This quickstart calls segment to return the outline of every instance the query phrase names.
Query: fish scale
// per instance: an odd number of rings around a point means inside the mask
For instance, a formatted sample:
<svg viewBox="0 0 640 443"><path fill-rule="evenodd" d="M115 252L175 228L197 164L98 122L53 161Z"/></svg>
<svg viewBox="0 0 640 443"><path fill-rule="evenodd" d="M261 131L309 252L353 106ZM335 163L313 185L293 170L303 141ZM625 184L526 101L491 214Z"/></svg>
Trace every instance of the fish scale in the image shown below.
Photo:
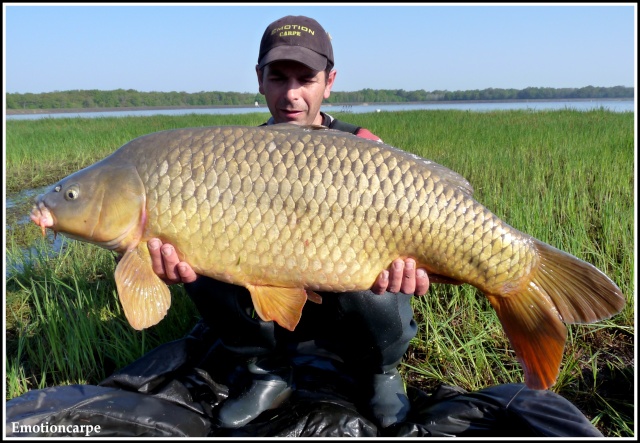
<svg viewBox="0 0 640 443"><path fill-rule="evenodd" d="M181 143L166 152L167 159L157 158L162 167L139 170L144 183L159 180L154 174L168 175L172 187L158 187L158 194L150 193L148 206L150 218L155 216L169 242L178 234L193 237L194 252L183 247L186 261L206 262L201 256L224 250L230 267L255 267L260 263L273 266L271 273L277 284L285 285L293 282L275 278L284 274L298 273L295 278L323 270L325 274L320 276L323 290L342 291L360 289L363 278L369 285L378 273L396 256L395 248L426 262L419 250L410 250L416 232L429 232L421 246L445 251L444 259L432 272L448 274L462 281L472 279L483 289L511 279L517 279L528 273L536 256L525 251L531 246L520 241L520 252L529 260L520 262L520 267L504 267L497 273L500 249L509 246L496 231L502 227L497 218L486 214L486 208L465 206L466 224L478 225L468 255L482 258L459 269L458 262L464 262L464 258L450 260L470 237L454 237L456 221L464 220L456 213L464 196L432 175L429 170L411 168L411 162L396 159L390 150L353 150L348 157L347 137L326 149L325 144L335 143L335 139L313 138L311 142L289 141L286 134L255 141L253 134L244 131L227 129L202 136L183 137L189 143ZM205 162L214 166L200 186L221 193L218 197L210 195L206 205L200 207L200 223L188 224L197 209L193 196L196 185L192 177L205 171L188 160L210 144L212 148ZM420 206L415 194L424 187L433 198L433 203L421 206L429 211L420 218L429 222L424 229L411 222ZM278 222L262 227L280 240L256 249L264 233L254 231L263 218ZM331 229L319 230L322 225L334 226L338 220L354 226L341 244ZM254 188L248 176L250 164L258 177L265 168L264 198L259 201L252 197L263 192L261 184ZM236 270L225 268L223 273L237 275L235 283L261 278L242 268ZM221 234L211 248L200 246L201 229ZM338 151L351 161L341 169L328 167ZM255 202L261 214L254 213L253 223L248 227L248 203ZM371 206L375 199L377 203L377 218L365 217L363 209ZM335 270L334 262L339 260L344 248L344 261L353 263ZM320 289L317 283L303 281L306 287ZM202 224L213 213L211 228ZM286 216L276 218L273 212L283 211ZM257 162L247 163L249 151ZM444 270L445 265L454 263L456 269ZM433 230L433 226L445 226L451 229ZM346 233L346 228L339 225L339 234ZM311 248L303 248L304 243L311 243ZM288 196L283 202L276 196ZM377 231L373 225L386 227ZM296 257L284 260L282 255ZM260 257L267 252L267 261ZM392 251L386 255L378 251Z"/></svg>
<svg viewBox="0 0 640 443"><path fill-rule="evenodd" d="M488 296L522 365L528 387L549 388L557 378L567 333L564 323L592 322L615 315L625 304L619 288L597 268L509 226L472 197L473 191L468 181L450 169L388 145L320 127L275 125L263 127L230 126L180 129L145 135L128 143L103 160L60 181L52 191L37 198L31 217L37 225L123 253L114 275L125 314L134 329L144 329L163 319L170 305L170 291L152 270L146 241L154 236L173 245L180 258L200 274L248 288L259 317L293 331L307 300L322 301L316 291L346 292L371 288L379 273L397 258L415 257L418 267L426 268L431 282L469 283Z"/></svg>

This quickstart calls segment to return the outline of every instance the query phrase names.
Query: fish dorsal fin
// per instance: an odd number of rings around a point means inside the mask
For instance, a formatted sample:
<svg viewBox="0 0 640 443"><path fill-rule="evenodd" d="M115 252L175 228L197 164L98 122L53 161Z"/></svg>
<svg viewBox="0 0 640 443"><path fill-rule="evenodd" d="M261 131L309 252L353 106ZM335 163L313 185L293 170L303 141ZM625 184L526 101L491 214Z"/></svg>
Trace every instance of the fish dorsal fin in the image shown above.
<svg viewBox="0 0 640 443"><path fill-rule="evenodd" d="M457 188L469 197L473 197L474 190L472 186L466 178L454 171L430 160L422 160L428 163L433 174L434 171L441 181L450 186Z"/></svg>
<svg viewBox="0 0 640 443"><path fill-rule="evenodd" d="M325 131L338 134L343 137L353 137L361 142L375 145L377 149L388 149L392 151L397 155L402 156L409 159L413 162L422 162L428 165L431 174L437 176L445 185L457 188L470 197L474 194L474 189L466 178L452 170L431 160L426 159L417 155L403 150L387 144L382 144L378 141L367 140L351 133L329 128L322 125L297 125L289 123L278 123L268 127L273 130L283 130L300 132L301 131Z"/></svg>
<svg viewBox="0 0 640 443"><path fill-rule="evenodd" d="M301 317L303 307L307 299L306 291L302 288L297 288L266 286L261 286L245 284L251 295L254 307L262 320L267 321L275 321L281 326L291 331L295 329Z"/></svg>
<svg viewBox="0 0 640 443"><path fill-rule="evenodd" d="M318 125L314 124L312 125L306 125L301 127L304 129L313 131L318 130L329 130L331 129L323 125Z"/></svg>
<svg viewBox="0 0 640 443"><path fill-rule="evenodd" d="M391 151L396 157L404 157L410 162L427 165L427 170L432 177L436 177L443 185L457 188L469 197L472 197L474 190L468 180L463 176L447 167L428 159L422 157L418 155L395 147L387 144L379 145L379 148ZM417 169L423 169L420 164Z"/></svg>
<svg viewBox="0 0 640 443"><path fill-rule="evenodd" d="M127 319L132 327L138 331L154 325L164 318L171 304L171 296L169 288L153 271L148 250L145 243L138 244L138 247L125 253L118 265L115 272L115 279L120 301Z"/></svg>
<svg viewBox="0 0 640 443"><path fill-rule="evenodd" d="M329 130L331 129L327 127L322 125L313 124L309 125L298 125L290 123L279 123L267 126L269 129L276 130L282 130L305 131ZM334 132L340 132L339 130Z"/></svg>
<svg viewBox="0 0 640 443"><path fill-rule="evenodd" d="M473 197L474 189L466 178L454 171L446 167L431 160L424 158L412 153L387 145L394 152L399 156L404 156L414 162L423 163L428 166L428 170L431 175L435 177L446 186L450 186L458 189L469 197Z"/></svg>

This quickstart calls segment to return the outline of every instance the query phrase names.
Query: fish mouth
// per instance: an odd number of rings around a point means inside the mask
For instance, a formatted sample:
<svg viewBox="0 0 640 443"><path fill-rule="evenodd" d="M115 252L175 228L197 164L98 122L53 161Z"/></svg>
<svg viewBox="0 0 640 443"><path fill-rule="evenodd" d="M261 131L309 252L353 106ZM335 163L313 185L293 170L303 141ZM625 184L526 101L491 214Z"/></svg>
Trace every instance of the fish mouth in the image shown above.
<svg viewBox="0 0 640 443"><path fill-rule="evenodd" d="M53 216L49 210L46 206L42 201L37 201L33 207L30 215L30 219L37 225L41 228L42 234L44 237L46 228L51 228L55 225L54 221Z"/></svg>

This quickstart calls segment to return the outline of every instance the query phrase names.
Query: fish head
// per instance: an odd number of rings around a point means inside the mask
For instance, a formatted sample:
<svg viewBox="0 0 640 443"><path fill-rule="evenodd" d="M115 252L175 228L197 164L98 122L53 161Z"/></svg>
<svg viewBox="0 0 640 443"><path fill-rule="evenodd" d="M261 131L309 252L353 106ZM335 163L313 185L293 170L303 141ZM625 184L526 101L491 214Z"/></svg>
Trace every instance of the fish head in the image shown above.
<svg viewBox="0 0 640 443"><path fill-rule="evenodd" d="M144 186L134 166L130 165L112 164L102 161L79 171L61 180L49 191L36 197L30 217L33 222L41 227L43 233L49 228L70 238L95 244L108 249L124 252L136 246L141 238L145 222L145 206L146 198Z"/></svg>

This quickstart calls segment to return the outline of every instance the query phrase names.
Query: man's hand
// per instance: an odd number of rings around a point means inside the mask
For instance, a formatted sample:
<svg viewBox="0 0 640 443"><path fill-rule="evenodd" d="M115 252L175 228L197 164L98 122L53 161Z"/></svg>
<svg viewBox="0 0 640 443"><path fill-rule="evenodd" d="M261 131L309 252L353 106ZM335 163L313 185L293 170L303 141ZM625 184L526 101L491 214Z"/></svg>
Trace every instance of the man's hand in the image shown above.
<svg viewBox="0 0 640 443"><path fill-rule="evenodd" d="M166 284L183 283L192 283L197 279L197 275L188 263L179 261L177 254L173 246L169 244L163 244L162 241L156 238L153 238L148 241L148 247L151 257L153 270Z"/></svg>
<svg viewBox="0 0 640 443"><path fill-rule="evenodd" d="M425 295L429 288L429 279L425 270L421 269L416 270L416 264L415 260L411 258L404 259L406 260L398 259L394 260L389 270L383 270L379 275L374 285L372 286L371 291L379 295L387 291L394 293L401 292L408 294L414 294L420 296Z"/></svg>

